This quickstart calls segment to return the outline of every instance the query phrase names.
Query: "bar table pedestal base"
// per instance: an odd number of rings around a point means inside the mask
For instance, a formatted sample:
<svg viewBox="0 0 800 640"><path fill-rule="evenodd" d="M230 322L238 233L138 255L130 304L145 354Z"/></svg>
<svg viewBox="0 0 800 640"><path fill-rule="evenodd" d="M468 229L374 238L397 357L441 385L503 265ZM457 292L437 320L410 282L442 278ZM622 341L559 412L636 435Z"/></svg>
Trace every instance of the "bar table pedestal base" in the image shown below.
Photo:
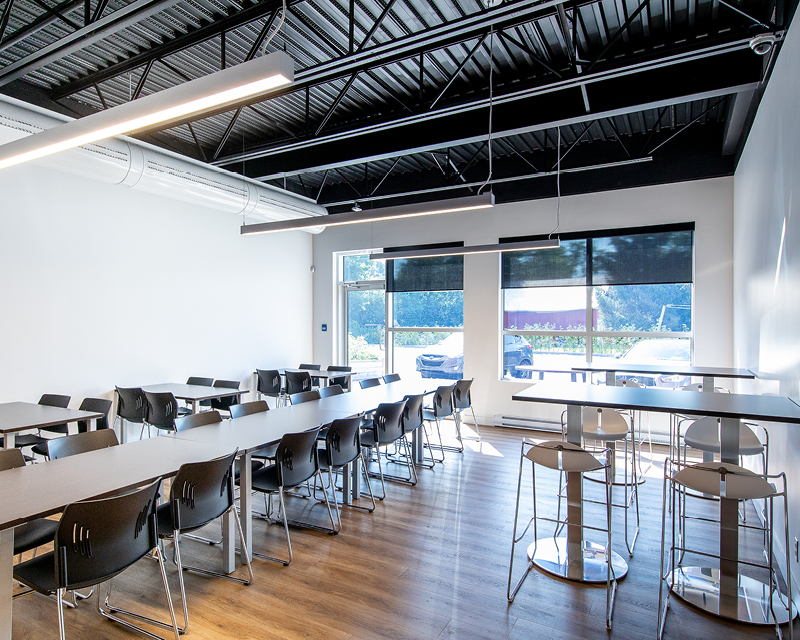
<svg viewBox="0 0 800 640"><path fill-rule="evenodd" d="M720 601L720 571L715 568L690 566L675 569L672 574L673 583L672 592L684 601L713 615L732 620L757 625L769 625L780 624L789 622L786 597L782 594L773 596L773 605L770 609L770 587L761 581L738 574L738 595L735 601L729 597L730 602ZM797 609L792 605L792 620L797 614Z"/></svg>
<svg viewBox="0 0 800 640"><path fill-rule="evenodd" d="M529 561L543 571L564 579L588 583L605 583L607 579L607 566L604 546L591 542L583 541L582 568L580 559L570 560L567 553L567 537L554 538L550 537L540 539L528 547L528 557ZM619 580L625 576L628 570L628 564L620 555L611 551L612 574L611 579Z"/></svg>

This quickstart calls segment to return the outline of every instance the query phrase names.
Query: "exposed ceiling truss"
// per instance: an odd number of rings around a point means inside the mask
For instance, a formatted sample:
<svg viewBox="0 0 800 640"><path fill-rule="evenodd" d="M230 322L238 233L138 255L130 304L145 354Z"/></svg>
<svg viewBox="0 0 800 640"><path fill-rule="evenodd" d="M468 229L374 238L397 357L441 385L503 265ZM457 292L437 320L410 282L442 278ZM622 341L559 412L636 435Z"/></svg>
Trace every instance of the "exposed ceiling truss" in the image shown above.
<svg viewBox="0 0 800 640"><path fill-rule="evenodd" d="M797 0L488 0L399 0L289 0L286 20L267 48L284 50L296 60L296 82L265 100L247 102L146 135L160 144L316 199L333 211L346 209L358 200L367 206L474 192L488 177L489 147L495 164L491 184L500 201L553 195L557 132L561 132L565 192L579 192L731 174L782 37L796 8ZM0 11L0 89L44 105L81 113L107 108L255 57L281 17L280 0L5 0ZM749 47L755 33L774 33L777 40L773 53L757 57ZM493 113L489 145L489 107Z"/></svg>

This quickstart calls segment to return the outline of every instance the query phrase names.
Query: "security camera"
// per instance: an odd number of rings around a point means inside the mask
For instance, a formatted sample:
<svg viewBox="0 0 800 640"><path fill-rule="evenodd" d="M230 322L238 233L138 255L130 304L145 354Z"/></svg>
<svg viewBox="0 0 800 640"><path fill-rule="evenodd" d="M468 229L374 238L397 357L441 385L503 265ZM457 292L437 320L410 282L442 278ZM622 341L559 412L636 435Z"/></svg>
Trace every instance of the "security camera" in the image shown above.
<svg viewBox="0 0 800 640"><path fill-rule="evenodd" d="M777 39L775 35L771 33L762 33L752 37L749 42L750 48L758 55L766 55L771 51Z"/></svg>

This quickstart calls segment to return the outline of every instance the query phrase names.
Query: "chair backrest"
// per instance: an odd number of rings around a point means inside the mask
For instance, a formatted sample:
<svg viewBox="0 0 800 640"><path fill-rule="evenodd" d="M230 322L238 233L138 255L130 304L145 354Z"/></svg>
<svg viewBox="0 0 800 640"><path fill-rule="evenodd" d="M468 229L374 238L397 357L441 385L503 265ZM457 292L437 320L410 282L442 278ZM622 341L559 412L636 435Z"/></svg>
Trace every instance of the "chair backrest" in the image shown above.
<svg viewBox="0 0 800 640"><path fill-rule="evenodd" d="M546 441L532 445L524 455L533 462L554 470L576 472L583 473L602 469L605 465L588 451L575 444L561 441Z"/></svg>
<svg viewBox="0 0 800 640"><path fill-rule="evenodd" d="M365 389L375 387L381 385L381 378L370 378L359 381L361 389Z"/></svg>
<svg viewBox="0 0 800 640"><path fill-rule="evenodd" d="M319 391L315 390L308 391L297 393L290 395L290 401L291 405L296 405L311 401L319 400L321 397Z"/></svg>
<svg viewBox="0 0 800 640"><path fill-rule="evenodd" d="M179 432L198 427L222 422L222 418L218 411L212 410L189 415L175 419L175 430Z"/></svg>
<svg viewBox="0 0 800 640"><path fill-rule="evenodd" d="M452 415L454 411L453 396L456 385L440 386L434 394L433 405L434 415L438 418L444 418Z"/></svg>
<svg viewBox="0 0 800 640"><path fill-rule="evenodd" d="M260 400L237 404L230 407L231 418L237 418L268 411L269 407L266 401L261 400Z"/></svg>
<svg viewBox="0 0 800 640"><path fill-rule="evenodd" d="M68 408L70 400L70 396L55 394L43 394L37 404L48 406L63 408ZM66 434L68 433L68 425L65 423L43 427L41 429L50 432Z"/></svg>
<svg viewBox="0 0 800 640"><path fill-rule="evenodd" d="M335 385L339 385L344 390L349 390L350 386L351 376L345 376L341 377L329 378L328 386ZM352 372L352 366L329 365L327 369L330 372Z"/></svg>
<svg viewBox="0 0 800 640"><path fill-rule="evenodd" d="M232 467L238 451L208 461L183 464L172 481L170 491L170 501L173 525L177 531L189 531L204 526L230 509L234 502L233 473Z"/></svg>
<svg viewBox="0 0 800 640"><path fill-rule="evenodd" d="M213 386L214 379L205 377L190 376L187 380L186 385L206 386Z"/></svg>
<svg viewBox="0 0 800 640"><path fill-rule="evenodd" d="M331 468L340 468L357 458L360 452L360 434L361 416L334 420L328 427L326 435L326 447L328 459L328 463Z"/></svg>
<svg viewBox="0 0 800 640"><path fill-rule="evenodd" d="M373 415L373 430L375 441L379 444L387 444L395 441L404 435L402 420L406 404L405 400L395 403L383 403L378 406Z"/></svg>
<svg viewBox="0 0 800 640"><path fill-rule="evenodd" d="M286 392L290 395L311 390L312 385L311 376L307 371L285 371L286 383Z"/></svg>
<svg viewBox="0 0 800 640"><path fill-rule="evenodd" d="M239 396L233 395L235 396L226 396L218 398L212 398L210 406L214 409L222 411L229 411L231 407L239 402ZM222 380L215 380L212 387L219 388L239 389L240 381Z"/></svg>
<svg viewBox="0 0 800 640"><path fill-rule="evenodd" d="M474 379L461 379L456 382L453 397L455 409L460 411L471 407L471 395L470 390Z"/></svg>
<svg viewBox="0 0 800 640"><path fill-rule="evenodd" d="M54 438L47 441L48 459L53 460L87 452L115 446L119 444L116 434L113 430L107 429L98 431L90 431L67 436L62 438Z"/></svg>
<svg viewBox="0 0 800 640"><path fill-rule="evenodd" d="M147 408L147 403L144 392L141 388L122 388L116 387L116 391L118 396L117 415L121 418L133 423L143 423Z"/></svg>
<svg viewBox="0 0 800 640"><path fill-rule="evenodd" d="M313 371L317 371L321 370L321 365L309 364L300 364L298 368L301 369Z"/></svg>
<svg viewBox="0 0 800 640"><path fill-rule="evenodd" d="M104 416L96 419L96 430L109 429L108 416L113 404L111 400L100 398L85 398L79 407L79 410L90 411L104 414ZM88 431L88 421L82 420L77 423L79 433L83 433Z"/></svg>
<svg viewBox="0 0 800 640"><path fill-rule="evenodd" d="M257 391L264 395L272 397L276 397L280 396L282 389L281 377L278 370L257 370Z"/></svg>
<svg viewBox="0 0 800 640"><path fill-rule="evenodd" d="M340 395L344 393L343 388L338 384L329 384L328 386L320 388L318 392L321 399L337 395Z"/></svg>
<svg viewBox="0 0 800 640"><path fill-rule="evenodd" d="M14 448L12 449L0 449L0 471L4 471L10 469L24 467L25 465L25 460L20 448Z"/></svg>
<svg viewBox="0 0 800 640"><path fill-rule="evenodd" d="M297 486L315 475L319 467L317 452L317 438L321 428L315 428L304 432L284 434L280 441L276 453L276 462L279 486L286 488Z"/></svg>
<svg viewBox="0 0 800 640"><path fill-rule="evenodd" d="M177 416L178 405L172 393L168 392L161 392L157 393L149 392L145 392L147 406L145 419L148 424L160 429L174 430L174 421Z"/></svg>
<svg viewBox="0 0 800 640"><path fill-rule="evenodd" d="M157 546L156 511L160 478L151 484L121 496L69 504L62 514L55 537L55 563L56 585L61 588L76 589L98 584L113 577L152 551Z"/></svg>
<svg viewBox="0 0 800 640"><path fill-rule="evenodd" d="M389 383L399 381L401 380L400 374L396 373L389 373L391 374L384 375L383 378L384 383L388 384Z"/></svg>
<svg viewBox="0 0 800 640"><path fill-rule="evenodd" d="M423 422L423 406L424 394L405 396L406 405L403 414L403 419L402 423L404 432L408 433L422 426Z"/></svg>

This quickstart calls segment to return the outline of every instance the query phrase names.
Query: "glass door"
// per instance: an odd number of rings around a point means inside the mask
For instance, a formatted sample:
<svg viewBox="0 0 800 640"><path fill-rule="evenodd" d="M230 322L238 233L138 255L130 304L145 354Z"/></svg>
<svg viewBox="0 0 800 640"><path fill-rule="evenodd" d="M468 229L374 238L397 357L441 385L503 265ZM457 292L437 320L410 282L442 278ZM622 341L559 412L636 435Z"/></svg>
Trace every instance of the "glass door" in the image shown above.
<svg viewBox="0 0 800 640"><path fill-rule="evenodd" d="M347 365L352 367L354 374L353 380L383 376L385 371L385 338L386 310L384 289L382 284L364 283L345 285L346 297L346 320L347 332L346 341Z"/></svg>

